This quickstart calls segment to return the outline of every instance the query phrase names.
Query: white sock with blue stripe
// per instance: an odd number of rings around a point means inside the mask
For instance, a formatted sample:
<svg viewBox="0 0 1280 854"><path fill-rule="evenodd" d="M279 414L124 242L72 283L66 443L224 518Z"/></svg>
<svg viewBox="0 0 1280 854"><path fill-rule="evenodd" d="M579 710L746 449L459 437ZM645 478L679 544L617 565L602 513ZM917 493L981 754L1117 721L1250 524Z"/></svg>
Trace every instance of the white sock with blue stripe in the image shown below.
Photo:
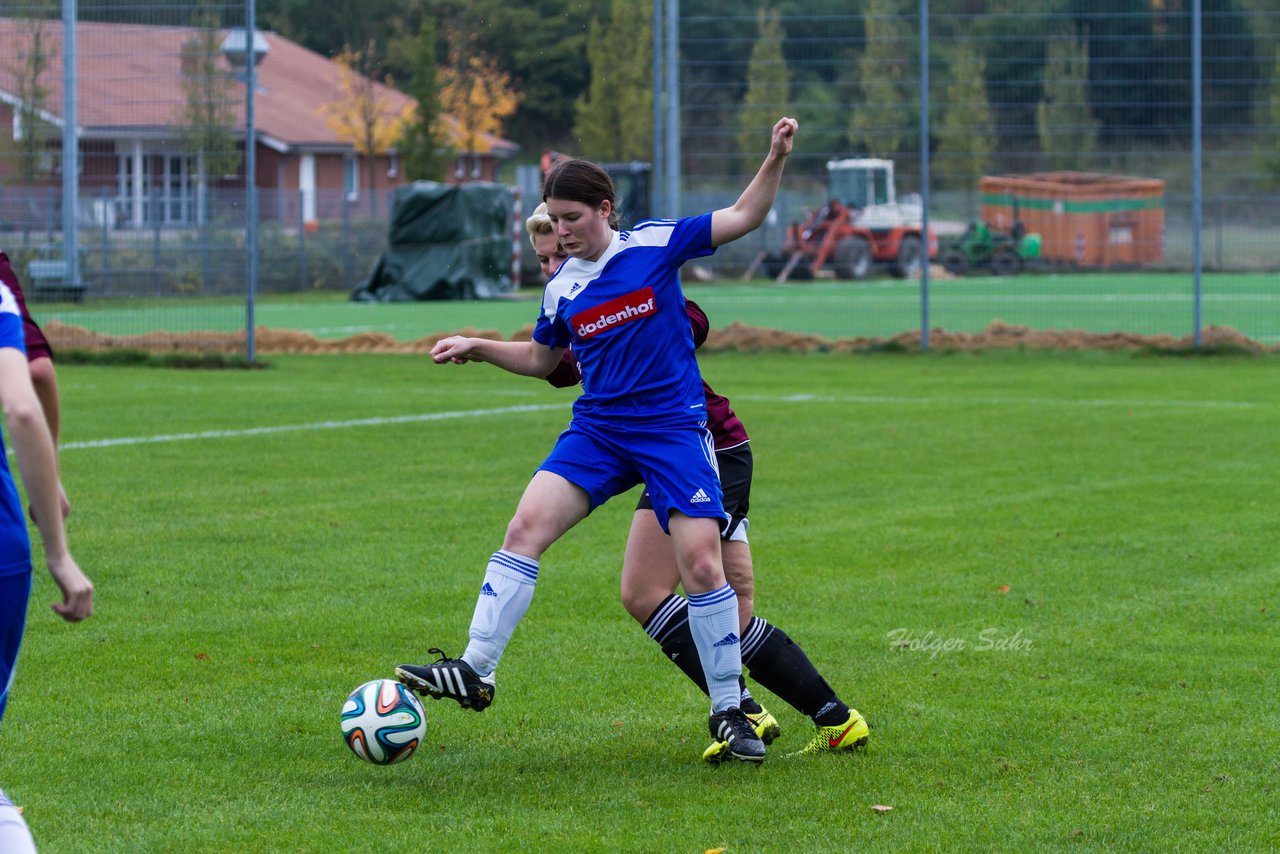
<svg viewBox="0 0 1280 854"><path fill-rule="evenodd" d="M0 789L0 852L7 854L35 854L36 849L28 827L21 814Z"/></svg>
<svg viewBox="0 0 1280 854"><path fill-rule="evenodd" d="M516 627L529 607L534 591L539 565L539 561L500 549L491 558L488 564L470 627L470 642L461 658L480 676L486 676L495 669Z"/></svg>
<svg viewBox="0 0 1280 854"><path fill-rule="evenodd" d="M702 664L710 695L712 712L717 713L732 707L738 707L740 702L739 678L742 670L740 639L738 635L738 601L735 591L726 583L722 588L704 593L687 595L689 624Z"/></svg>

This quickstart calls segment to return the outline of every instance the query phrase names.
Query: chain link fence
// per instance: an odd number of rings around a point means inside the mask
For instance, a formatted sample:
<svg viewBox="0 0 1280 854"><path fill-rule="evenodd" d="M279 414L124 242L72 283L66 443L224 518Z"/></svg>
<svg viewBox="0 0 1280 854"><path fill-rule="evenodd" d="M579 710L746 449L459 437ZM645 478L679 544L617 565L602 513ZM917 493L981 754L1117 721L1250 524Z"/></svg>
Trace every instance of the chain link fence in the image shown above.
<svg viewBox="0 0 1280 854"><path fill-rule="evenodd" d="M867 0L858 14L789 14L768 9L727 16L709 3L684 3L680 29L680 107L684 207L711 208L734 197L722 189L744 185L764 148L770 118L787 113L800 119L801 131L773 222L751 237L716 254L716 274L728 275L762 253L804 251L798 270L805 276L845 275L833 254L819 258L821 229L808 244L787 237L794 222L807 229L836 196L850 158L890 162L899 202L927 193L931 225L943 250L930 269L929 324L972 331L998 319L1047 329L1067 326L1184 335L1191 333L1197 308L1195 261L1205 270L1201 293L1204 324L1232 323L1265 342L1280 342L1280 295L1268 276L1280 267L1280 251L1271 236L1280 222L1280 77L1277 72L1280 11L1263 2L1205 2L1197 24L1191 3L1045 3L1036 8L1004 3L928 3L927 40L922 46L920 6L911 0ZM1013 275L990 262L1026 231L1038 234L1040 251ZM929 187L922 186L921 125L928 121ZM1194 155L1197 134L1204 150L1198 183ZM1200 105L1193 98L1196 75L1202 80ZM849 317L850 334L859 333L859 318ZM805 269L814 260L826 260L825 269Z"/></svg>
<svg viewBox="0 0 1280 854"><path fill-rule="evenodd" d="M851 231L873 242L927 208L932 234L941 243L929 269L928 324L973 330L996 320L1043 328L1084 327L1186 335L1200 310L1204 324L1230 323L1263 342L1280 342L1280 297L1269 276L1280 267L1280 249L1272 236L1280 222L1280 12L1261 0L1206 1L1197 25L1190 2L1053 2L1032 10L1001 2L929 4L927 41L922 48L920 6L911 0L734 9L685 0L678 19L681 210L658 215L695 213L731 203L765 152L769 125L781 114L797 116L802 131L774 212L759 232L723 249L700 267L718 280L778 278L787 264L788 294L832 280L850 289L900 288L923 300L921 284L898 256L877 257L861 282L849 252L803 237L848 204L849 181L870 181L866 202L887 217ZM131 334L156 328L146 306L165 302L164 323L174 324L173 306L189 306L188 329L243 330L245 319L244 80L227 61L227 36L247 19L244 2L81 4L78 28L80 175L75 205L82 290L60 289L55 262L63 252L60 138L62 32L57 3L21 0L0 12L0 32L13 47L0 62L0 153L0 248L11 254L43 319L87 318L97 306L113 306L104 333ZM304 193L271 178L272 160L259 161L258 293L351 292L384 248L391 191L373 205L339 190ZM1034 235L1014 275L991 258ZM921 129L928 122L929 183L922 183ZM858 311L848 312L847 335L868 334ZM1198 137L1204 169L1195 170Z"/></svg>

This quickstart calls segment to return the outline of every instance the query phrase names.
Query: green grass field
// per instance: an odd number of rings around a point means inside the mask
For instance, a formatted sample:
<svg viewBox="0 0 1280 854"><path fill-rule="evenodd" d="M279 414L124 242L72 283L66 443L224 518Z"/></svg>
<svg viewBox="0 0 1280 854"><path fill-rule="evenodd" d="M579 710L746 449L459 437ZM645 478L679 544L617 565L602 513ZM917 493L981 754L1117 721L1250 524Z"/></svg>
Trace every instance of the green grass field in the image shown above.
<svg viewBox="0 0 1280 854"><path fill-rule="evenodd" d="M861 754L788 759L810 736L810 722L760 688L756 692L784 726L763 767L705 767L706 703L617 603L618 568L634 495L607 504L544 556L536 600L500 666L497 703L482 715L428 700L426 746L406 764L385 768L360 763L341 742L337 716L349 690L436 645L460 653L480 578L528 477L568 418L569 395L483 366L436 366L412 356L275 357L269 370L204 372L63 365L64 479L73 502L72 547L97 586L97 614L83 625L63 625L48 608L54 587L39 568L23 653L0 739L0 785L23 806L42 852L326 852L351 850L737 852L991 850L1260 850L1278 847L1280 578L1275 521L1280 393L1273 357L1174 359L1113 354L705 355L704 374L732 398L752 433L757 465L752 517L759 614L788 631L874 729Z"/></svg>
<svg viewBox="0 0 1280 854"><path fill-rule="evenodd" d="M1125 331L1146 334L1190 335L1193 328L1192 278L1187 274L1153 273L1096 273L967 278L933 281L930 292L930 327L977 333L995 320L1042 329L1080 329L1095 332ZM861 283L822 281L776 285L771 282L686 284L686 292L704 306L716 328L733 322L838 338L891 335L921 327L920 286L917 282L878 277ZM403 341L469 326L509 333L534 322L540 293L526 290L518 299L481 302L440 302L364 304L347 303L343 294L265 296L256 306L255 325L309 331L323 338L340 338L364 332L381 332ZM185 300L105 301L80 306L63 305L39 307L38 315L112 334L134 334L147 331L243 330L246 316L242 300ZM1216 274L1203 277L1202 324L1231 326L1266 344L1280 343L1280 299L1274 276L1263 274Z"/></svg>

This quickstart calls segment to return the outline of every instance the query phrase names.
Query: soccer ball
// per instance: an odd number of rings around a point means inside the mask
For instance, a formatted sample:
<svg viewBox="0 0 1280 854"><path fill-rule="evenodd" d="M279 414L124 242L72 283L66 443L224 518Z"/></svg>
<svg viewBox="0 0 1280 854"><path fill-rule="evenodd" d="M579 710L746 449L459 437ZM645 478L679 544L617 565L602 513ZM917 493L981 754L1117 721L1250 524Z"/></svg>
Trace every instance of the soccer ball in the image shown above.
<svg viewBox="0 0 1280 854"><path fill-rule="evenodd" d="M387 765L400 762L411 756L422 743L426 728L423 707L418 698L408 689L394 680L377 679L362 684L350 694L343 706L341 717L341 730L348 747L360 758L377 765Z"/></svg>

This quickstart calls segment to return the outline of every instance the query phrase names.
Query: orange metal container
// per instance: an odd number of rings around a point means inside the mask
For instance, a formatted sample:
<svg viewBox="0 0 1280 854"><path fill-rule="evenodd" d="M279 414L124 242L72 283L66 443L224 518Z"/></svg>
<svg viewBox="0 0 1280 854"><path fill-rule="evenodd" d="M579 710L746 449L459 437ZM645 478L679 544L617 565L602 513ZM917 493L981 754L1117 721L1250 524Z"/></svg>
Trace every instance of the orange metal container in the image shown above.
<svg viewBox="0 0 1280 854"><path fill-rule="evenodd" d="M980 179L981 219L999 230L1008 230L1014 222L1014 206L1026 231L1042 235L1042 257L1047 261L1083 267L1112 267L1137 266L1163 260L1164 227L1164 184L1163 180L1078 172L1063 171L1014 176L988 176Z"/></svg>

